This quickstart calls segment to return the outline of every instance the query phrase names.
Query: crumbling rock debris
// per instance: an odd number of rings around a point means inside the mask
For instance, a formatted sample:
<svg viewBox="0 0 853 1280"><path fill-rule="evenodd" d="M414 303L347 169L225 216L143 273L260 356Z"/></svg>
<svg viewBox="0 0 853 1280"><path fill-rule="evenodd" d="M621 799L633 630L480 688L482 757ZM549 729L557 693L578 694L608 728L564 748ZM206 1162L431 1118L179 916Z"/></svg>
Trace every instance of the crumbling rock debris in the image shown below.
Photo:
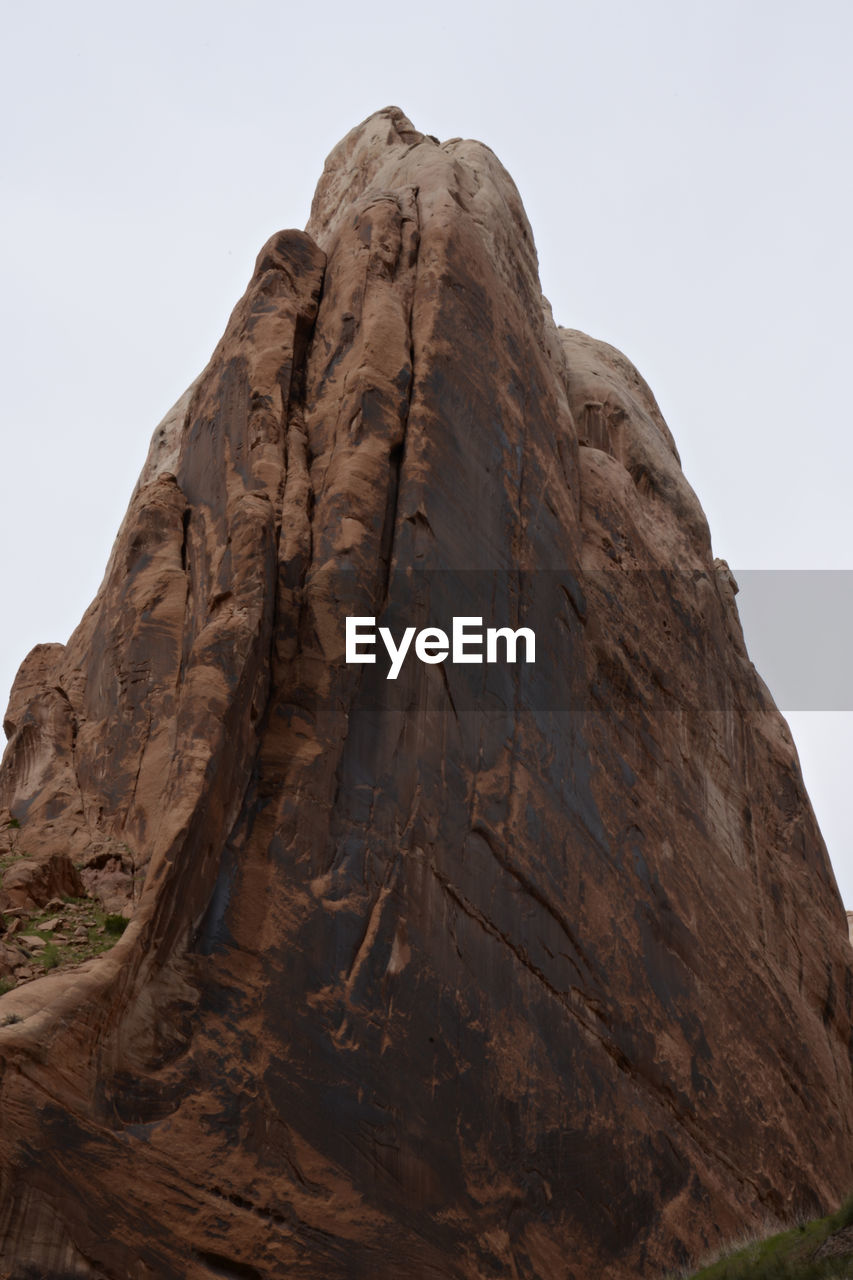
<svg viewBox="0 0 853 1280"><path fill-rule="evenodd" d="M119 848L107 846L106 850L97 845L82 859L80 867L80 880L86 893L108 912L131 916L135 899L136 871L132 858Z"/></svg>
<svg viewBox="0 0 853 1280"><path fill-rule="evenodd" d="M769 1214L818 1211L853 1183L850 1047L853 977L845 917L788 730L745 652L730 573L713 558L707 525L650 388L615 348L555 324L540 291L533 237L515 186L486 146L457 139L440 145L390 107L352 131L328 157L307 229L272 236L206 370L158 428L97 597L67 645L41 645L24 661L10 698L0 792L10 859L70 859L92 893L115 891L133 920L104 957L27 982L1 998L0 1015L0 1270L48 1267L112 1278L292 1277L633 1278L674 1268ZM485 669L411 663L391 689L381 669L344 663L343 616L395 617L418 627L481 611L498 625L538 619L536 665Z"/></svg>
<svg viewBox="0 0 853 1280"><path fill-rule="evenodd" d="M821 1259L833 1257L848 1259L853 1264L853 1227L846 1227L830 1236L815 1253L815 1259Z"/></svg>

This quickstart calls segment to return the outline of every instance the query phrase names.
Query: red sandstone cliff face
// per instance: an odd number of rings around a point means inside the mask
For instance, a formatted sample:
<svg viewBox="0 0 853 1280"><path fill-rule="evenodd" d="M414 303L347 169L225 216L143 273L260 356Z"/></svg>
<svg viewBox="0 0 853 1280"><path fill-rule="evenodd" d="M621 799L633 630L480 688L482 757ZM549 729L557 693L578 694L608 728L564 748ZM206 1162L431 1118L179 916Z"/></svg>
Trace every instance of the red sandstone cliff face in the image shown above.
<svg viewBox="0 0 853 1280"><path fill-rule="evenodd" d="M39 890L22 860L85 878L84 892L97 896L104 875L131 924L105 955L20 984L0 999L0 1273L105 1277L520 1278L655 1276L758 1218L836 1201L853 1183L850 1041L853 979L845 919L788 731L745 653L729 573L712 558L707 526L649 387L614 348L555 326L541 295L532 236L515 187L487 147L457 140L439 145L390 108L356 128L329 156L307 230L272 237L208 367L158 429L97 598L67 645L42 645L25 660L11 694L0 783L10 912ZM536 666L466 668L410 662L392 689L383 669L344 663L345 614L422 626L465 613L538 629Z"/></svg>

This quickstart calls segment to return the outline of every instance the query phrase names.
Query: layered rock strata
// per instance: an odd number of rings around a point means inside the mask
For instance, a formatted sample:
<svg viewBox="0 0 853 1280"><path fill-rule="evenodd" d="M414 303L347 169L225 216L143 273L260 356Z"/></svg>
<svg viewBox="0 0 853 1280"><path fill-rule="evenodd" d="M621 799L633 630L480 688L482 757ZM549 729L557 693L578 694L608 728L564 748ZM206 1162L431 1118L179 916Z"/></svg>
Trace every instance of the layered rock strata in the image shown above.
<svg viewBox="0 0 853 1280"><path fill-rule="evenodd" d="M25 660L10 696L0 788L7 865L65 859L91 902L133 918L109 952L18 985L0 1000L0 1272L111 1278L580 1278L656 1276L763 1218L831 1206L853 1183L850 949L843 910L787 728L744 651L730 573L713 559L707 525L650 389L620 352L554 323L540 290L532 235L515 186L486 146L423 136L394 108L357 127L328 157L307 229L272 236L207 368L157 430L99 593L68 645L41 645ZM454 613L537 630L536 664L465 667L411 663L393 688L383 669L344 662L346 614L442 627Z"/></svg>

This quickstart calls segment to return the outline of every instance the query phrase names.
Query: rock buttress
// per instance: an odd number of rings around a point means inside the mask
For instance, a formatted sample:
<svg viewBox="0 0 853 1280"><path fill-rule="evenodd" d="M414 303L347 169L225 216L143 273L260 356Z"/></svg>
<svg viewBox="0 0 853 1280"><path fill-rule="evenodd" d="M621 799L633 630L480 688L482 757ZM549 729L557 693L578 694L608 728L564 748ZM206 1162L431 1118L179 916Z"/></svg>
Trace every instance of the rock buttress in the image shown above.
<svg viewBox="0 0 853 1280"><path fill-rule="evenodd" d="M41 646L25 661L12 692L0 786L11 859L66 856L84 867L106 857L132 864L129 927L107 955L20 985L1 999L0 1265L92 1277L519 1278L656 1276L766 1215L816 1210L847 1192L851 1177L851 955L840 901L787 728L746 656L728 571L712 558L706 523L650 390L620 352L554 324L540 291L533 239L516 189L491 152L477 142L436 143L390 108L356 128L329 156L307 230L272 238L208 368L158 429L98 596L67 646ZM417 627L479 613L500 626L537 621L537 663L473 668L410 663L392 690L383 669L344 663L343 618L350 613Z"/></svg>

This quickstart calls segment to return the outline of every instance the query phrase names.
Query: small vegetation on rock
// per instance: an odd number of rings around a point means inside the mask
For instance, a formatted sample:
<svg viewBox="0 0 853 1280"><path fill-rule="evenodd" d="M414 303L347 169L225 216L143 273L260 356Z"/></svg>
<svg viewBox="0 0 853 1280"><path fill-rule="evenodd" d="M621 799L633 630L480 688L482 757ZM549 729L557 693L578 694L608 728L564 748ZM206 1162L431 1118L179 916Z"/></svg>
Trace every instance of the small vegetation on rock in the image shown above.
<svg viewBox="0 0 853 1280"><path fill-rule="evenodd" d="M853 1196L832 1215L738 1247L696 1272L689 1273L689 1280L835 1280L853 1275Z"/></svg>
<svg viewBox="0 0 853 1280"><path fill-rule="evenodd" d="M65 897L51 901L43 910L29 913L19 910L6 912L3 940L7 966L10 952L18 957L18 962L13 962L12 971L0 976L0 997L18 985L52 970L71 967L96 957L113 947L127 927L128 921L122 914L106 912L92 897Z"/></svg>

